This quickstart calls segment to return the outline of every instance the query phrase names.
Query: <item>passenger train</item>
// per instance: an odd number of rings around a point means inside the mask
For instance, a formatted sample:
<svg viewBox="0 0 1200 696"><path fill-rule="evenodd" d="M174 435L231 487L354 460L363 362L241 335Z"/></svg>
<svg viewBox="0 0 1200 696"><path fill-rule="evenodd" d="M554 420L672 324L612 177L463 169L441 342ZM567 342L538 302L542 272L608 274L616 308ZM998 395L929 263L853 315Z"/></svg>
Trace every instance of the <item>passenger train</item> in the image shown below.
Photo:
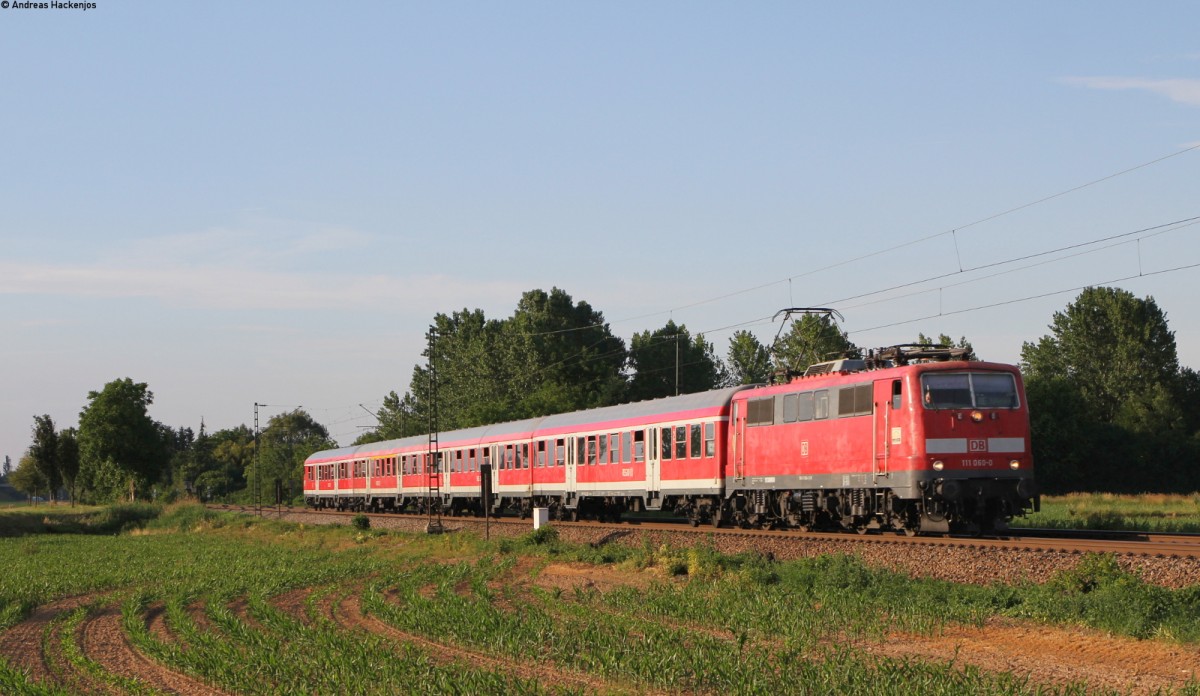
<svg viewBox="0 0 1200 696"><path fill-rule="evenodd" d="M824 362L781 384L742 386L484 426L316 452L304 464L305 503L311 507L377 511L426 511L435 506L451 515L514 512L526 516L536 507L546 507L554 519L618 519L622 512L671 511L699 524L867 531L881 529L909 534L986 531L1004 527L1011 518L1040 507L1030 448L1029 417L1020 372L1012 365L965 360L961 350L909 345L871 351L867 358Z"/></svg>

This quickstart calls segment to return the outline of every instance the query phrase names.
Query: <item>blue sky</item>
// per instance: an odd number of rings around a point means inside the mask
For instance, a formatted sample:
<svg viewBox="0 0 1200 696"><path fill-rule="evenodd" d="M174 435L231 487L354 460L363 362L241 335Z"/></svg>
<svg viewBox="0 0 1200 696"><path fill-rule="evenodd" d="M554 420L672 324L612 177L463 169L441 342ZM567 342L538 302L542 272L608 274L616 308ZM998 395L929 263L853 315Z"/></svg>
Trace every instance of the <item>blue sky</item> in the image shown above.
<svg viewBox="0 0 1200 696"><path fill-rule="evenodd" d="M5 9L0 12L0 450L16 462L28 446L34 414L48 413L60 427L74 426L88 392L123 376L148 383L156 398L150 415L173 426L221 428L252 423L254 402L265 403L263 418L301 404L344 443L354 438L388 390L404 391L433 313L480 307L491 317L508 316L523 290L558 286L603 312L621 337L674 320L707 334L723 355L734 326L746 326L768 341L778 328L768 318L785 306L836 306L856 344L873 347L914 340L918 332L968 337L986 359L1013 362L1083 285L1108 283L1157 300L1168 316L1185 365L1200 369L1200 268L1162 272L1200 262L1200 225L1128 233L1200 215L1200 148L1200 101L1200 6L1193 2L1129 3L550 3L161 3L97 0L94 9ZM1128 234L1108 249L1095 245L981 271L979 267L1114 236ZM896 292L846 299L940 276Z"/></svg>

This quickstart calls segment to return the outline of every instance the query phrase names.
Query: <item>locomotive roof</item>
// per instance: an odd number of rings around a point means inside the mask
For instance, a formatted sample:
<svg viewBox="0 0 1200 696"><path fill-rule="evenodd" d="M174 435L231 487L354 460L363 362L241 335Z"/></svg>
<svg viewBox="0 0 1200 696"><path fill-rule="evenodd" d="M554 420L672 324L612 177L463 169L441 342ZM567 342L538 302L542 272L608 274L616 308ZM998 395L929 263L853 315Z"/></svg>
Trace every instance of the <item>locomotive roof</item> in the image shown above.
<svg viewBox="0 0 1200 696"><path fill-rule="evenodd" d="M441 446L463 446L524 436L533 437L542 434L548 435L576 429L580 426L591 425L601 426L614 423L644 421L660 416L691 414L719 409L728 405L733 394L748 387L738 386L716 390L564 413L548 416L481 426L438 433ZM428 434L320 451L308 456L307 462L327 461L369 456L398 450L424 448L428 442Z"/></svg>

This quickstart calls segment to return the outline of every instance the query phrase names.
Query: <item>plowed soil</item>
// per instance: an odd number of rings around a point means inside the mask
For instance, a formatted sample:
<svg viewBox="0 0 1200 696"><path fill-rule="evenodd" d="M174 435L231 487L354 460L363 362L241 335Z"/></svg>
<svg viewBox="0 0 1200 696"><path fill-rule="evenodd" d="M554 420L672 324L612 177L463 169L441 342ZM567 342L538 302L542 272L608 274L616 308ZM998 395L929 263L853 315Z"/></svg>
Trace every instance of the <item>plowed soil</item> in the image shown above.
<svg viewBox="0 0 1200 696"><path fill-rule="evenodd" d="M1084 684L1093 689L1106 688L1137 694L1171 692L1200 677L1200 648L1157 641L1137 641L1083 628L1051 627L1024 621L994 619L981 626L951 626L934 636L895 634L879 642L857 642L853 647L883 658L914 659L974 666L990 672L1004 672L1028 678L1032 684ZM317 613L350 632L370 632L397 644L415 644L437 661L463 664L587 692L608 693L628 691L626 687L547 663L537 664L506 660L474 648L401 631L361 611L361 587L330 592L317 588L296 589L274 599L272 604L307 623L306 601L311 592L322 592ZM121 689L71 666L52 641L43 641L43 635L55 617L96 601L96 596L66 598L39 608L26 620L0 634L0 657L11 665L30 673L34 681L75 692L122 693ZM132 680L166 694L223 694L217 689L167 668L137 651L125 636L117 603L111 603L87 616L75 637L83 653L109 674ZM577 588L606 592L625 586L644 587L656 578L651 573L555 562L538 568L533 561L523 560L509 575L518 592L535 587L562 589L562 601L571 601ZM162 606L151 606L144 620L158 641L176 640L163 619ZM239 616L246 617L244 601L231 605ZM720 631L704 631L715 637L733 639ZM193 615L203 615L199 605L191 607ZM703 630L699 627L680 625L681 630Z"/></svg>

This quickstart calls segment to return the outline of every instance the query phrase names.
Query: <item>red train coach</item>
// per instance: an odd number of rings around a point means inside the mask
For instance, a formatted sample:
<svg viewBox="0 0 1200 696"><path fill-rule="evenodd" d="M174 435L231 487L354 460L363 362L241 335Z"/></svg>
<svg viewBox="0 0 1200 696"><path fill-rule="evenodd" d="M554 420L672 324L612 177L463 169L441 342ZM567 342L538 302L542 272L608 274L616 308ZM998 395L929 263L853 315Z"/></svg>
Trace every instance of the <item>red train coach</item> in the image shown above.
<svg viewBox="0 0 1200 696"><path fill-rule="evenodd" d="M312 507L363 510L424 510L433 498L450 514L482 514L481 473L484 464L490 464L494 512L505 510L527 515L533 507L547 507L555 519L587 517L616 518L621 512L668 509L691 515L697 523L709 502L721 500L725 474L727 421L731 396L745 386L440 433L434 466L427 435L316 452L305 461L305 502Z"/></svg>

